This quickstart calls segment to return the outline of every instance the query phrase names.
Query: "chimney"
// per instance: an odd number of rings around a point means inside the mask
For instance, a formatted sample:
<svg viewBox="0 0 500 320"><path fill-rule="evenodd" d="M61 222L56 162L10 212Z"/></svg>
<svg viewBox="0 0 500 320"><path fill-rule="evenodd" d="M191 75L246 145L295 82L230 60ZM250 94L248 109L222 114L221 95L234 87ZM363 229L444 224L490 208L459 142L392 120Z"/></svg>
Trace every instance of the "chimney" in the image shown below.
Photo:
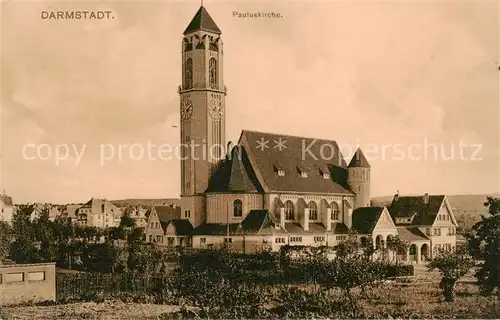
<svg viewBox="0 0 500 320"><path fill-rule="evenodd" d="M393 200L396 201L400 200L399 199L399 190L397 190L397 193L395 195Z"/></svg>
<svg viewBox="0 0 500 320"><path fill-rule="evenodd" d="M424 195L423 202L424 200L424 204L428 204L429 202L429 195L430 194L426 193Z"/></svg>

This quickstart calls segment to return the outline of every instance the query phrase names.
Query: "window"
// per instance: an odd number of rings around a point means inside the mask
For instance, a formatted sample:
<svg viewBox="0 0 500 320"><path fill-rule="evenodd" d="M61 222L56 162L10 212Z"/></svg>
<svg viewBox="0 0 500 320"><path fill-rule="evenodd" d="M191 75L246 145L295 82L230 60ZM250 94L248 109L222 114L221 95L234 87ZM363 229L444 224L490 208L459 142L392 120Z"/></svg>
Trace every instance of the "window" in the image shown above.
<svg viewBox="0 0 500 320"><path fill-rule="evenodd" d="M20 272L21 273L7 273L5 276L5 282L8 283L20 282L24 282L24 273Z"/></svg>
<svg viewBox="0 0 500 320"><path fill-rule="evenodd" d="M309 219L312 220L317 220L317 206L315 202L314 201L310 201L309 204Z"/></svg>
<svg viewBox="0 0 500 320"><path fill-rule="evenodd" d="M285 238L275 238L275 242L278 243L286 243L286 242Z"/></svg>
<svg viewBox="0 0 500 320"><path fill-rule="evenodd" d="M298 242L298 243L302 242L302 237L290 237L290 240L288 241L293 242Z"/></svg>
<svg viewBox="0 0 500 320"><path fill-rule="evenodd" d="M453 228L449 228L448 231L448 235L454 235L455 233L455 229Z"/></svg>
<svg viewBox="0 0 500 320"><path fill-rule="evenodd" d="M426 228L426 235L430 236L431 234L431 229L430 228Z"/></svg>
<svg viewBox="0 0 500 320"><path fill-rule="evenodd" d="M338 204L336 202L332 202L331 205L331 220L333 221L337 221L339 220L339 216L340 212Z"/></svg>
<svg viewBox="0 0 500 320"><path fill-rule="evenodd" d="M153 242L153 236L151 235L149 235L149 242Z"/></svg>
<svg viewBox="0 0 500 320"><path fill-rule="evenodd" d="M314 242L324 242L325 237L323 236L318 236L314 237Z"/></svg>
<svg viewBox="0 0 500 320"><path fill-rule="evenodd" d="M158 235L156 237L156 242L162 242L162 236Z"/></svg>
<svg viewBox="0 0 500 320"><path fill-rule="evenodd" d="M306 178L308 176L307 172L301 172L301 177Z"/></svg>
<svg viewBox="0 0 500 320"><path fill-rule="evenodd" d="M277 171L278 175L279 176L285 176L285 170L279 170Z"/></svg>
<svg viewBox="0 0 500 320"><path fill-rule="evenodd" d="M190 218L190 210L185 210L185 218Z"/></svg>
<svg viewBox="0 0 500 320"><path fill-rule="evenodd" d="M43 271L39 271L41 272L28 272L27 275L27 280L30 281L44 281L45 279L45 272Z"/></svg>
<svg viewBox="0 0 500 320"><path fill-rule="evenodd" d="M192 88L193 86L193 62L191 58L187 58L186 60L185 71L185 88L188 89Z"/></svg>
<svg viewBox="0 0 500 320"><path fill-rule="evenodd" d="M233 216L236 217L242 217L242 201L239 199L238 199L233 202Z"/></svg>
<svg viewBox="0 0 500 320"><path fill-rule="evenodd" d="M211 58L209 61L209 67L210 79L209 77L210 83L210 88L215 89L217 89L217 82L218 84L217 77L217 62L215 58Z"/></svg>
<svg viewBox="0 0 500 320"><path fill-rule="evenodd" d="M292 201L288 200L289 201L286 201L284 205L285 219L288 220L294 220L294 205Z"/></svg>
<svg viewBox="0 0 500 320"><path fill-rule="evenodd" d="M200 238L200 242L201 244L205 244L206 242L206 238Z"/></svg>
<svg viewBox="0 0 500 320"><path fill-rule="evenodd" d="M347 237L345 236L337 236L336 239L338 241L343 241L347 239ZM363 245L363 239L364 239L365 243L366 242L366 238L363 237L362 239L361 237L361 241Z"/></svg>
<svg viewBox="0 0 500 320"><path fill-rule="evenodd" d="M433 230L434 236L440 236L441 234L441 230L438 228L437 228Z"/></svg>
<svg viewBox="0 0 500 320"><path fill-rule="evenodd" d="M224 238L224 243L232 243L232 238Z"/></svg>

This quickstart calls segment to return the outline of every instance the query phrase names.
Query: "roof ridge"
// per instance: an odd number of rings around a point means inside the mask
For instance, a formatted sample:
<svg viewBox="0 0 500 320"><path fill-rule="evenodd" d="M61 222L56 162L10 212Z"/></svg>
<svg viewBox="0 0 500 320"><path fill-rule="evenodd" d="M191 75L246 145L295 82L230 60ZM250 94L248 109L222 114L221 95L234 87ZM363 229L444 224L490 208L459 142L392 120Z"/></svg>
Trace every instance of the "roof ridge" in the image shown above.
<svg viewBox="0 0 500 320"><path fill-rule="evenodd" d="M322 140L335 142L338 146L337 140L332 139L330 138L310 137L295 135L278 133L274 132L275 133L262 131L253 130L243 129L242 134L245 132L252 133L270 135L286 137L294 138L298 138L310 140Z"/></svg>

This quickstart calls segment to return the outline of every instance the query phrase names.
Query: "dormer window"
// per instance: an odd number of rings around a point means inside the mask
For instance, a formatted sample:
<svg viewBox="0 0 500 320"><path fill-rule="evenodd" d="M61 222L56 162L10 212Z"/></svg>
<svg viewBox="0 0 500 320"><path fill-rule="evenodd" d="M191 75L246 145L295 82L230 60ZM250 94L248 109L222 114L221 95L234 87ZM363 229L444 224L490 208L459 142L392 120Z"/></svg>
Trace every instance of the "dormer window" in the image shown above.
<svg viewBox="0 0 500 320"><path fill-rule="evenodd" d="M276 173L277 171L278 176L285 176L285 172L284 168L281 164L276 162L275 164L274 162L274 169Z"/></svg>
<svg viewBox="0 0 500 320"><path fill-rule="evenodd" d="M300 177L306 178L308 175L306 168L300 165L296 167L298 168L297 169L299 173L302 176Z"/></svg>
<svg viewBox="0 0 500 320"><path fill-rule="evenodd" d="M324 178L322 179L330 179L330 172L327 166L322 166L324 167L320 167L319 170L320 175Z"/></svg>

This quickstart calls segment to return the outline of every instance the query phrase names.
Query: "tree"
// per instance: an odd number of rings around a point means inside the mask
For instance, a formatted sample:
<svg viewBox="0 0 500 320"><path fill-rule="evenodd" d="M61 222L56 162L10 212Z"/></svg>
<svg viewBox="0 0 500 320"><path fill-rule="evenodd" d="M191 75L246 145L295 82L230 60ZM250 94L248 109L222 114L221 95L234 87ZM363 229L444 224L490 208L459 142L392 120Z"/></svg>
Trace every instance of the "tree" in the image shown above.
<svg viewBox="0 0 500 320"><path fill-rule="evenodd" d="M444 296L446 301L451 302L454 300L454 290L456 282L462 277L466 275L475 265L475 261L468 251L467 247L463 246L458 248L454 251L440 251L427 266L431 270L438 269L442 276L440 287L443 291Z"/></svg>
<svg viewBox="0 0 500 320"><path fill-rule="evenodd" d="M0 222L0 263L1 265L3 259L5 259L8 255L10 251L11 245L14 239L14 237L12 229L7 222L1 221Z"/></svg>
<svg viewBox="0 0 500 320"><path fill-rule="evenodd" d="M487 201L483 204L488 208L488 216L483 216L481 221L475 224L471 232L468 236L469 242L469 247L474 257L482 262L476 274L480 286L483 293L490 294L496 289L500 288L500 258L500 198L487 197Z"/></svg>
<svg viewBox="0 0 500 320"><path fill-rule="evenodd" d="M336 257L333 261L327 260L323 268L324 272L322 279L323 286L327 288L338 288L343 291L348 300L351 310L352 316L356 318L358 306L353 290L359 286L363 289L379 280L384 276L380 269L380 264L373 262L370 256L366 255L365 251L355 236L350 236L347 240L342 242L336 247L337 251Z"/></svg>
<svg viewBox="0 0 500 320"><path fill-rule="evenodd" d="M13 260L19 263L35 263L40 261L40 258L38 254L38 250L35 244L36 236L34 225L30 222L30 216L32 208L28 207L25 207L17 210L13 217L12 224L12 228L15 239L11 246L9 256Z"/></svg>
<svg viewBox="0 0 500 320"><path fill-rule="evenodd" d="M396 259L396 263L398 266L399 262L399 255L402 254L406 254L410 244L407 242L403 240L398 236L394 236L396 237L389 237L389 238L387 242L387 247L390 251L394 252Z"/></svg>
<svg viewBox="0 0 500 320"><path fill-rule="evenodd" d="M44 209L40 215L33 223L35 232L35 239L39 242L40 246L38 254L42 262L54 262L57 260L58 252L58 246L55 229L56 230L55 223L49 220L49 214L48 209Z"/></svg>

